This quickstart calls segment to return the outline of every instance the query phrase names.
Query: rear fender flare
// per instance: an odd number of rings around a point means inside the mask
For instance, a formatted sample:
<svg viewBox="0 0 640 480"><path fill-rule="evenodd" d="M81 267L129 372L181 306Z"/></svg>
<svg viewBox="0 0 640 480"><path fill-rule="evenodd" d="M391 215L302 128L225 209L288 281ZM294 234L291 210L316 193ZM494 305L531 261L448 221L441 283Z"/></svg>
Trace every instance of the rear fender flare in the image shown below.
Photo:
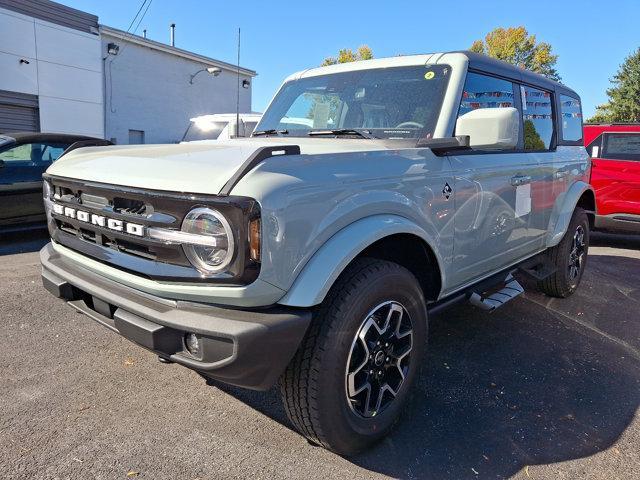
<svg viewBox="0 0 640 480"><path fill-rule="evenodd" d="M565 192L558 197L554 206L548 230L546 244L548 248L557 245L563 238L568 228L574 211L580 199L585 192L589 191L594 193L593 188L587 183L583 181L577 181Z"/></svg>

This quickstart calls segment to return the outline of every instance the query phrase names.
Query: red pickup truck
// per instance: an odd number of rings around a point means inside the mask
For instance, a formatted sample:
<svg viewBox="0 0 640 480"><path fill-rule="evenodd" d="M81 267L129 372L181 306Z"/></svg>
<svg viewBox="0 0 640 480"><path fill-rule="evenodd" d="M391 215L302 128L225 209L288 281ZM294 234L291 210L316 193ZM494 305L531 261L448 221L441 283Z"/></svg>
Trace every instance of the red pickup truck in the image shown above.
<svg viewBox="0 0 640 480"><path fill-rule="evenodd" d="M592 159L591 182L596 192L597 213L595 223L597 229L619 232L640 233L640 124L592 124L584 126L584 143Z"/></svg>

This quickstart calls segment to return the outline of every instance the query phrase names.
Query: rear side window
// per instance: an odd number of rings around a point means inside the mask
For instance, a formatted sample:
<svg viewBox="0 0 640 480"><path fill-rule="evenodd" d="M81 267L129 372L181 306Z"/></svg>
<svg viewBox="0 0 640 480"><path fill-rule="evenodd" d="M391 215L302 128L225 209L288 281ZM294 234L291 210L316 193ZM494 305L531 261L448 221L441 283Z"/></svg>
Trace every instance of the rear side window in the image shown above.
<svg viewBox="0 0 640 480"><path fill-rule="evenodd" d="M562 139L565 141L582 141L583 137L583 131L581 105L580 100L566 95L560 95L561 109L562 133Z"/></svg>
<svg viewBox="0 0 640 480"><path fill-rule="evenodd" d="M524 137L524 150L546 150L550 149L553 136L554 125L553 120L552 97L552 93L527 86L520 86L522 98L522 105Z"/></svg>
<svg viewBox="0 0 640 480"><path fill-rule="evenodd" d="M609 159L629 160L634 161L640 161L640 134L628 133L606 133L604 136L604 144L602 157Z"/></svg>
<svg viewBox="0 0 640 480"><path fill-rule="evenodd" d="M467 76L458 115L458 117L476 109L485 108L515 107L514 96L514 90L512 82L471 72Z"/></svg>

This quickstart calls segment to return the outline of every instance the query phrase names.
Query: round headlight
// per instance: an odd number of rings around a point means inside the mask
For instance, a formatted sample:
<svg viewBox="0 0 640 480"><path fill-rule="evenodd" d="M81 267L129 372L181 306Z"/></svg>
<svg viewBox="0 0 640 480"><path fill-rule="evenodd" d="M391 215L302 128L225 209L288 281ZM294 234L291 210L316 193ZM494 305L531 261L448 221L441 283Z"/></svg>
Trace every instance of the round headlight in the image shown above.
<svg viewBox="0 0 640 480"><path fill-rule="evenodd" d="M225 269L232 260L234 252L234 244L233 233L227 219L219 212L209 208L200 207L192 210L187 214L182 224L182 232L210 237L212 241L210 245L183 244L184 252L192 265L205 275L219 272Z"/></svg>

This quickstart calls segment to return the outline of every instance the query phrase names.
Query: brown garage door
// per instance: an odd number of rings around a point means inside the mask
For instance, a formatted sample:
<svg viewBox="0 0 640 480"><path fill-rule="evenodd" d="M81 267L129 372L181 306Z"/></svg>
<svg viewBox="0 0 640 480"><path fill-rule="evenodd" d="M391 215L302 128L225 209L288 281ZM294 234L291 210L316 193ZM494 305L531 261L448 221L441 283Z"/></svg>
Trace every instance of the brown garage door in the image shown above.
<svg viewBox="0 0 640 480"><path fill-rule="evenodd" d="M37 96L13 92L0 91L0 133L4 133L22 131L39 132L39 121L38 98Z"/></svg>

